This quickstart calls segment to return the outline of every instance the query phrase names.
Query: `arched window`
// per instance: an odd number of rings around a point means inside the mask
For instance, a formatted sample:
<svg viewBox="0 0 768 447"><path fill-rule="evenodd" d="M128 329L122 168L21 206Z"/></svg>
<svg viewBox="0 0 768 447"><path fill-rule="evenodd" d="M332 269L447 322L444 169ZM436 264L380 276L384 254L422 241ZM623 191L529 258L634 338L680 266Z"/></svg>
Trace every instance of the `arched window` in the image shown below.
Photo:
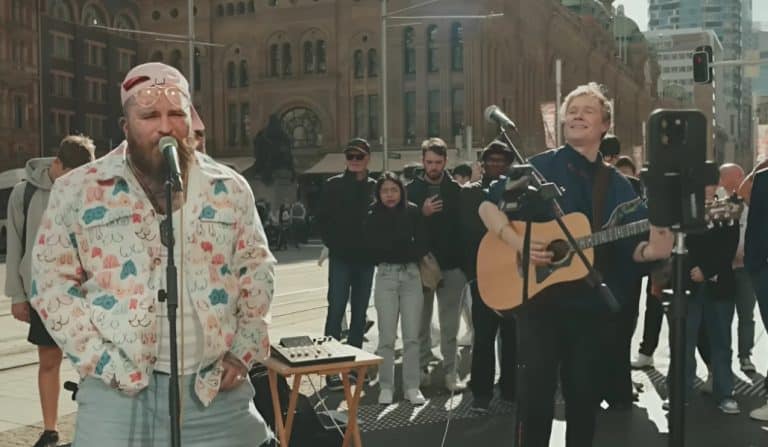
<svg viewBox="0 0 768 447"><path fill-rule="evenodd" d="M162 52L158 50L153 53L150 60L154 62L162 62L164 61L164 57Z"/></svg>
<svg viewBox="0 0 768 447"><path fill-rule="evenodd" d="M47 11L49 16L60 20L67 21L72 21L72 13L69 5L65 1L61 0L48 0L47 5Z"/></svg>
<svg viewBox="0 0 768 447"><path fill-rule="evenodd" d="M324 40L317 40L316 43L316 53L317 73L325 73L327 68L326 59L326 44Z"/></svg>
<svg viewBox="0 0 768 447"><path fill-rule="evenodd" d="M404 29L403 40L404 62L404 74L415 74L416 70L416 58L414 42L414 30L411 26Z"/></svg>
<svg viewBox="0 0 768 447"><path fill-rule="evenodd" d="M282 44L281 64L282 66L282 75L292 75L291 43L286 42Z"/></svg>
<svg viewBox="0 0 768 447"><path fill-rule="evenodd" d="M245 3L243 2L239 2L237 5L237 14L240 15L245 14Z"/></svg>
<svg viewBox="0 0 768 447"><path fill-rule="evenodd" d="M426 39L427 41L427 68L429 72L438 72L438 52L437 33L438 29L437 25L430 25L427 29Z"/></svg>
<svg viewBox="0 0 768 447"><path fill-rule="evenodd" d="M136 29L133 19L123 14L119 14L115 19L115 27L119 29L132 30Z"/></svg>
<svg viewBox="0 0 768 447"><path fill-rule="evenodd" d="M244 59L240 61L240 87L244 87L249 85L249 77L247 63Z"/></svg>
<svg viewBox="0 0 768 447"><path fill-rule="evenodd" d="M315 57L314 46L311 41L306 41L303 45L303 53L304 73L309 74L314 73L315 69Z"/></svg>
<svg viewBox="0 0 768 447"><path fill-rule="evenodd" d="M232 3L228 3L226 6L226 14L229 16L233 16L234 14L234 6Z"/></svg>
<svg viewBox="0 0 768 447"><path fill-rule="evenodd" d="M227 63L227 87L230 88L234 88L237 86L236 77L236 70L235 63L231 61Z"/></svg>
<svg viewBox="0 0 768 447"><path fill-rule="evenodd" d="M320 121L316 113L309 109L300 107L292 109L285 113L281 119L282 127L288 135L291 140L291 144L292 148L312 147L317 147L319 143L319 137L322 131Z"/></svg>
<svg viewBox="0 0 768 447"><path fill-rule="evenodd" d="M177 49L175 49L171 52L170 61L170 65L174 67L181 72L183 72L182 68L181 67L181 60L182 58L181 51Z"/></svg>
<svg viewBox="0 0 768 447"><path fill-rule="evenodd" d="M368 78L376 77L378 74L378 64L377 53L376 49L372 48L368 50L368 58L367 62L368 66Z"/></svg>
<svg viewBox="0 0 768 447"><path fill-rule="evenodd" d="M354 52L353 58L354 70L354 76L357 80L364 77L364 70L363 51L359 49Z"/></svg>
<svg viewBox="0 0 768 447"><path fill-rule="evenodd" d="M219 4L218 6L217 4L217 15L220 17L224 16L224 6L223 4Z"/></svg>
<svg viewBox="0 0 768 447"><path fill-rule="evenodd" d="M279 44L272 44L270 47L270 51L269 55L270 59L269 69L270 76L275 77L279 76Z"/></svg>
<svg viewBox="0 0 768 447"><path fill-rule="evenodd" d="M104 16L100 10L95 6L89 3L83 10L83 24L87 26L92 25L97 25L106 26L107 24Z"/></svg>
<svg viewBox="0 0 768 447"><path fill-rule="evenodd" d="M457 22L452 24L451 35L451 65L453 71L463 71L463 25Z"/></svg>
<svg viewBox="0 0 768 447"><path fill-rule="evenodd" d="M250 13L254 13L255 11L255 4L254 0L249 0L248 5L248 12Z"/></svg>

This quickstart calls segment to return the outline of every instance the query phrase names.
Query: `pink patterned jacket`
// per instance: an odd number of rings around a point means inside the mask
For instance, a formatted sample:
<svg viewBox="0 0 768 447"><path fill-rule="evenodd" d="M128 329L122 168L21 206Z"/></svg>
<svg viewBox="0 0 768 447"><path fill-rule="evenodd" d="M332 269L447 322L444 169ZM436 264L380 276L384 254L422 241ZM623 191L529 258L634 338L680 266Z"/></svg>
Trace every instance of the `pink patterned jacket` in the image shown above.
<svg viewBox="0 0 768 447"><path fill-rule="evenodd" d="M37 309L50 333L76 367L81 377L93 376L129 395L134 395L148 385L158 353L156 296L165 283L164 269L167 250L160 242L160 222L164 217L156 213L127 163L124 144L102 158L70 172L56 181L33 248L31 304ZM242 177L204 154L196 153L197 180L190 181L185 208L183 260L175 260L183 279L178 293L186 292L191 299L203 329L203 350L195 384L196 393L204 405L209 405L218 392L222 371L222 358L229 351L249 368L269 355L268 325L270 318L269 310L273 294L275 260L269 250L250 187Z"/></svg>

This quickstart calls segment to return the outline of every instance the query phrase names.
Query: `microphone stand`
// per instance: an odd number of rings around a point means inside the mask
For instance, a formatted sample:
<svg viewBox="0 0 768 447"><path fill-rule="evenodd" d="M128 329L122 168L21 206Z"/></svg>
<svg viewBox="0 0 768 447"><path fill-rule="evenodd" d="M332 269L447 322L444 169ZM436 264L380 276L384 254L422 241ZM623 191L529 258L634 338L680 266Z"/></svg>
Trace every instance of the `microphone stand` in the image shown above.
<svg viewBox="0 0 768 447"><path fill-rule="evenodd" d="M162 289L158 291L158 301L166 303L167 316L169 324L170 361L171 369L169 379L169 408L171 423L171 447L181 447L180 426L180 398L177 347L177 328L176 324L178 303L177 270L174 257L175 243L173 221L173 197L174 191L181 191L181 181L169 166L168 174L165 184L166 206L166 218L161 224L161 242L166 247L168 252L166 270L166 285L167 291Z"/></svg>
<svg viewBox="0 0 768 447"><path fill-rule="evenodd" d="M543 201L551 205L557 223L581 261L586 267L589 273L587 279L588 283L593 286L612 312L616 313L619 309L618 303L608 287L603 283L601 275L591 264L577 243L574 237L562 220L562 210L556 199L562 196L562 191L558 186L550 182L532 165L524 158L510 139L504 126L500 126L500 139L507 144L513 154L514 161L530 169L528 189L533 196L533 200ZM531 350L530 346L524 339L524 335L528 332L525 328L529 323L523 307L520 312L514 313L517 351L516 360L516 388L518 404L515 414L515 437L513 445L517 447L524 447L524 434L527 427L527 416L524 412L525 406L519 404L526 402L525 396L528 391L524 379L527 367L525 360L527 353ZM521 258L522 274L523 278L522 291L523 303L528 301L530 259L531 221L524 213L526 223Z"/></svg>

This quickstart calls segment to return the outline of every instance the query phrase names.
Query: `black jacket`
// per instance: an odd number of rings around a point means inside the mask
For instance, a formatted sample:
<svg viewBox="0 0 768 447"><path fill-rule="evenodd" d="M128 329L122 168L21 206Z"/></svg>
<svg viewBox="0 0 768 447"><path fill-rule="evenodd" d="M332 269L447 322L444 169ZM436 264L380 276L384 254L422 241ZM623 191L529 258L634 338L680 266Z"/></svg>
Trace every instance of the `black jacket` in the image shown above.
<svg viewBox="0 0 768 447"><path fill-rule="evenodd" d="M444 202L442 211L425 218L429 251L434 255L441 269L445 270L465 267L465 245L461 228L460 197L460 187L446 171L439 187L440 199ZM418 177L407 185L408 200L415 203L420 211L424 202L430 195L429 185L423 178Z"/></svg>
<svg viewBox="0 0 768 447"><path fill-rule="evenodd" d="M469 280L477 278L476 265L479 246L487 230L479 215L479 208L483 201L487 200L488 192L488 188L492 182L499 179L484 176L482 180L463 186L460 191L461 215L461 223L466 249L466 259L464 271Z"/></svg>
<svg viewBox="0 0 768 447"><path fill-rule="evenodd" d="M366 242L372 261L376 264L382 263L401 264L417 262L428 252L424 219L419 208L414 203L408 203L406 208L399 208L391 209L378 204L372 206L366 219L364 227Z"/></svg>
<svg viewBox="0 0 768 447"><path fill-rule="evenodd" d="M376 181L369 177L361 181L357 180L354 174L346 170L345 173L329 178L325 183L320 206L317 213L317 220L323 242L329 249L330 256L349 262L358 262L371 263L370 256L364 246L364 239L363 224L367 214L369 206L373 200L373 194Z"/></svg>
<svg viewBox="0 0 768 447"><path fill-rule="evenodd" d="M732 267L732 262L737 249L739 237L739 225L730 226L716 226L703 233L688 235L686 239L687 256L686 281L687 290L692 290L696 287L690 278L689 272L692 268L698 266L702 271L707 283L711 286L716 298L721 299L732 298L735 285L735 277ZM716 280L709 280L716 276Z"/></svg>

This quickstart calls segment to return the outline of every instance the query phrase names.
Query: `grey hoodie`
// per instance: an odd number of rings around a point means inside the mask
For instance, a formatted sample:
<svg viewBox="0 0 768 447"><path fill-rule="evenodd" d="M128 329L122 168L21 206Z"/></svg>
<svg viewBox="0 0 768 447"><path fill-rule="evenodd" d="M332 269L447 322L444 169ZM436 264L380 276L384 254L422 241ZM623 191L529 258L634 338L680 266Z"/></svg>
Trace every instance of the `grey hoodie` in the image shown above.
<svg viewBox="0 0 768 447"><path fill-rule="evenodd" d="M26 223L27 229L26 249L23 258L21 254L24 221L23 208L23 199L26 182L21 182L14 186L9 198L8 203L6 274L5 295L11 297L13 304L28 301L29 292L31 283L31 255L40 222L47 205L52 184L49 174L49 170L54 158L31 158L26 165L26 180L36 186L36 190L31 199Z"/></svg>

